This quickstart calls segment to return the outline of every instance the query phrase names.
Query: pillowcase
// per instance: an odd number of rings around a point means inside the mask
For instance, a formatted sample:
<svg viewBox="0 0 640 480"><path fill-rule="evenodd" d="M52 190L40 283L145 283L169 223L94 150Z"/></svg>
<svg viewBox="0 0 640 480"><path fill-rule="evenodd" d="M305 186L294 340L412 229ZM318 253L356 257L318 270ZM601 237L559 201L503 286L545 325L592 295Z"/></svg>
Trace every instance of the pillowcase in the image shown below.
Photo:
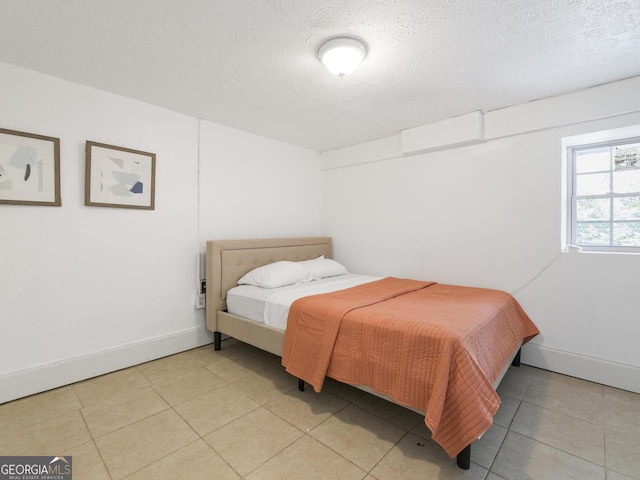
<svg viewBox="0 0 640 480"><path fill-rule="evenodd" d="M279 261L255 269L247 273L238 281L238 285L251 285L264 288L275 288L300 282L310 278L309 268L297 262L285 261Z"/></svg>
<svg viewBox="0 0 640 480"><path fill-rule="evenodd" d="M324 255L312 260L296 262L303 265L308 268L312 278L316 280L328 277L342 275L348 273L347 269L342 265L336 261L330 259L326 259Z"/></svg>

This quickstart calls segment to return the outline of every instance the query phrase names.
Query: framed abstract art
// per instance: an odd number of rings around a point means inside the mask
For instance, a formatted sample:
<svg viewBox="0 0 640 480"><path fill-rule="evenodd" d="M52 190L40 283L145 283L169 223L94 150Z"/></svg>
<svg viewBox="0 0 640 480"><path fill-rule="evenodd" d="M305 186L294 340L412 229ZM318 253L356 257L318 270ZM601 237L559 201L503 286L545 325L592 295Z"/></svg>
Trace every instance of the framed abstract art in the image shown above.
<svg viewBox="0 0 640 480"><path fill-rule="evenodd" d="M60 140L57 138L16 131L4 129L0 129L0 204L54 206L61 206L60 181Z"/></svg>
<svg viewBox="0 0 640 480"><path fill-rule="evenodd" d="M155 210L155 170L156 154L99 143L86 141L86 150L85 206L93 206Z"/></svg>

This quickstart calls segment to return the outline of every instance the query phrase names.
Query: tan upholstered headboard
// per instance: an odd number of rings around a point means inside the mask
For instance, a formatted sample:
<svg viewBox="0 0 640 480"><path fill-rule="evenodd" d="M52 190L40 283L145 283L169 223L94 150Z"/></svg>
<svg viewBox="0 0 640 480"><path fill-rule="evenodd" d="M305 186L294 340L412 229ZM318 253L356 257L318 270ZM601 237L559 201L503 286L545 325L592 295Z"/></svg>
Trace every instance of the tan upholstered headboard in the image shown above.
<svg viewBox="0 0 640 480"><path fill-rule="evenodd" d="M206 278L207 284L206 305L207 325L215 325L216 312L226 309L226 294L229 289L236 286L237 282L243 275L257 267L282 260L297 261L313 259L323 254L326 258L331 258L332 254L331 237L307 237L301 238L231 240L208 241L206 253Z"/></svg>

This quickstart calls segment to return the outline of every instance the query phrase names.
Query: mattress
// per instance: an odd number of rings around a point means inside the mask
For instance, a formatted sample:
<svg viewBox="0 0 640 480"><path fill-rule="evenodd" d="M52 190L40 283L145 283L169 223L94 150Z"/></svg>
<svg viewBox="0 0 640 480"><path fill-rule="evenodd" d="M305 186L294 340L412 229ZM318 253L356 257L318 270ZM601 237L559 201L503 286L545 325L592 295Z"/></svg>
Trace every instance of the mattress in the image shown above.
<svg viewBox="0 0 640 480"><path fill-rule="evenodd" d="M378 277L349 273L344 275L326 278L310 282L269 289L246 285L237 286L229 290L227 294L227 310L231 314L284 331L286 327L289 308L294 301L302 297L341 290L371 282L382 278Z"/></svg>

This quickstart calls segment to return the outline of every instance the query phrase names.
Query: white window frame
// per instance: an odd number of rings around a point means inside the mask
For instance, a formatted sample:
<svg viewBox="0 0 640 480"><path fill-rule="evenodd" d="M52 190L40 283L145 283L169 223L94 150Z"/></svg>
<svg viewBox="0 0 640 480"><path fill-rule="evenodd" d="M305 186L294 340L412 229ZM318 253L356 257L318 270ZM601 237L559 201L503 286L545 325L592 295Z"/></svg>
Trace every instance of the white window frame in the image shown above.
<svg viewBox="0 0 640 480"><path fill-rule="evenodd" d="M577 215L576 211L578 199L591 198L596 199L600 198L605 199L609 199L640 196L640 192L619 194L613 192L613 187L608 194L597 195L577 196L576 191L577 186L575 165L577 153L586 150L592 150L600 148L608 148L620 145L640 143L640 136L593 143L586 143L579 145L572 145L567 147L566 155L567 165L567 178L568 182L567 189L568 194L567 223L567 238L566 243L569 245L578 245L585 251L623 253L635 253L640 254L640 246L626 246L612 245L613 227L613 211L610 212L610 216L608 221L593 221L593 223L608 223L611 225L610 232L610 245L597 245L579 244L576 242L577 220ZM602 172L614 172L612 164L610 169ZM611 200L609 208L613 209L613 203ZM613 183L613 174L610 181Z"/></svg>

